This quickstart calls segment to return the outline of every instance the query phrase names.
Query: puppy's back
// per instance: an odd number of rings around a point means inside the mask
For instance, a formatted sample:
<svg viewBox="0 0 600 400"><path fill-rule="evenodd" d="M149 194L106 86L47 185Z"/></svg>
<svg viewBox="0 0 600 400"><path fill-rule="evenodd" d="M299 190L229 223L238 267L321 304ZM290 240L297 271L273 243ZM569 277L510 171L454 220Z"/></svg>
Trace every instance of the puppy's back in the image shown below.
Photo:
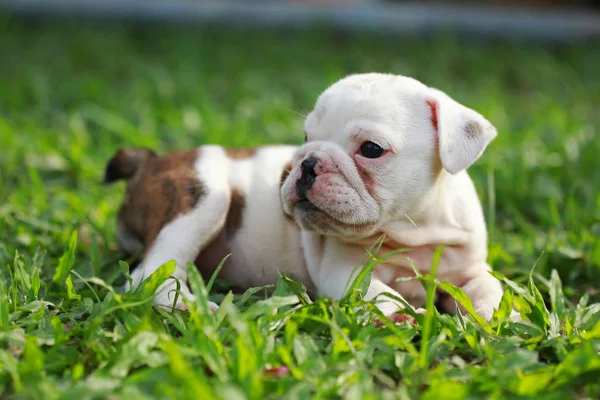
<svg viewBox="0 0 600 400"><path fill-rule="evenodd" d="M117 222L120 246L126 251L130 253L138 252L141 248L148 249L153 243L162 227L179 215L187 212L195 206L204 194L204 189L201 182L197 179L194 167L198 154L198 150L171 153L161 157L149 149L135 148L133 149L121 149L108 161L105 173L105 182L110 183L120 180L127 180L127 187L125 197L118 213Z"/></svg>

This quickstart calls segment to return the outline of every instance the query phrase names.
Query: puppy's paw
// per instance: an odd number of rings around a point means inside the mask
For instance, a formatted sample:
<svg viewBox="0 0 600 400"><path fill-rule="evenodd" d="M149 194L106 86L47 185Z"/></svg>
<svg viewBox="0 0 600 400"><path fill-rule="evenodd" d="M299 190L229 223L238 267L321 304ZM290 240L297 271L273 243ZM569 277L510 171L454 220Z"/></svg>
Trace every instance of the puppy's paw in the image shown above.
<svg viewBox="0 0 600 400"><path fill-rule="evenodd" d="M166 310L170 311L174 308L183 311L189 311L184 301L185 298L188 301L194 301L195 297L186 285L180 283L178 290L176 281L169 280L158 288L154 297L153 302L156 305Z"/></svg>
<svg viewBox="0 0 600 400"><path fill-rule="evenodd" d="M397 324L404 322L408 322L414 325L418 324L417 320L410 314L401 310L403 309L397 309L391 313L386 313L384 314L392 323ZM426 310L422 308L413 309L414 313L424 315L426 312ZM372 321L374 321L377 327L383 327L384 325L382 321L378 318L376 318Z"/></svg>
<svg viewBox="0 0 600 400"><path fill-rule="evenodd" d="M170 293L170 294L165 291L156 294L153 300L154 304L168 311L172 311L174 307L174 309L182 311L189 311L183 299L184 297L181 292L175 301L176 296L175 292ZM194 296L190 294L185 296L189 301L194 301Z"/></svg>
<svg viewBox="0 0 600 400"><path fill-rule="evenodd" d="M377 307L384 315L388 319L395 324L403 322L409 322L413 324L417 324L416 319L412 315L405 311L404 305L391 301L386 301L377 303ZM381 327L384 326L383 322L377 317L373 319L377 327ZM415 309L411 307L414 312L418 314L424 314L425 310L421 308Z"/></svg>
<svg viewBox="0 0 600 400"><path fill-rule="evenodd" d="M398 313L389 317L390 319L394 324L398 324L402 322L408 322L414 325L418 323L417 321L412 315L408 314L402 314Z"/></svg>
<svg viewBox="0 0 600 400"><path fill-rule="evenodd" d="M163 288L159 288L154 298L153 303L170 312L173 308L173 304L176 310L185 311L190 311L184 302L184 298L188 303L193 302L197 299L189 290L186 286L180 286L179 295L174 305L176 293L176 285L168 285ZM215 314L220 307L215 303L210 301L208 303L209 310L211 314Z"/></svg>
<svg viewBox="0 0 600 400"><path fill-rule="evenodd" d="M395 324L399 324L403 322L408 322L414 325L418 324L417 323L416 319L412 316L409 314L399 313L395 313L393 314L385 317ZM374 323L377 328L381 328L381 327L385 326L384 322L376 316L373 320Z"/></svg>
<svg viewBox="0 0 600 400"><path fill-rule="evenodd" d="M516 311L513 309L510 314L508 318L510 322L519 322L523 320L520 313Z"/></svg>
<svg viewBox="0 0 600 400"><path fill-rule="evenodd" d="M218 311L219 307L220 306L211 301L209 301L208 304L210 310L212 314L214 314Z"/></svg>

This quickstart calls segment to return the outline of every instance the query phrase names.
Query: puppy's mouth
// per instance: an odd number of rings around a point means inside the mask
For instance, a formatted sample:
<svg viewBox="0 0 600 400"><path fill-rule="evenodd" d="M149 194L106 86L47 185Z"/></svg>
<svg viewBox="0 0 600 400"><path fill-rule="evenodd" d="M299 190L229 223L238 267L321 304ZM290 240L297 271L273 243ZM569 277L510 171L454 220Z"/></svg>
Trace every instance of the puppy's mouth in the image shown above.
<svg viewBox="0 0 600 400"><path fill-rule="evenodd" d="M308 212L315 211L321 211L320 209L306 198L297 201L296 206L299 210Z"/></svg>
<svg viewBox="0 0 600 400"><path fill-rule="evenodd" d="M295 218L302 228L311 231L327 235L333 235L345 237L351 237L355 236L362 237L364 232L372 230L375 225L374 223L350 223L342 221L317 206L306 198L298 200L295 204Z"/></svg>
<svg viewBox="0 0 600 400"><path fill-rule="evenodd" d="M308 220L313 221L314 219L323 221L326 220L330 223L327 225L342 223L335 218L322 209L317 206L306 197L300 197L296 202L294 206L296 218L301 221L304 220Z"/></svg>

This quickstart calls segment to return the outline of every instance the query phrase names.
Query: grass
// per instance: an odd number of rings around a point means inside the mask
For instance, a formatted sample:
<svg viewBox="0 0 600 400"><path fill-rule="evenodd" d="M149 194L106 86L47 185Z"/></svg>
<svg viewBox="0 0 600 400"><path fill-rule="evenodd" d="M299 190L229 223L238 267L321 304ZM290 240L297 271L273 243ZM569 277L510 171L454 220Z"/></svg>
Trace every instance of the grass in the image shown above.
<svg viewBox="0 0 600 400"><path fill-rule="evenodd" d="M552 47L526 43L467 41L450 34L428 37L339 36L323 30L298 33L108 25L67 21L45 22L15 20L6 15L0 19L0 363L0 398L138 398L264 399L287 398L409 399L596 398L600 395L600 240L600 112L600 42ZM352 292L341 302L306 298L292 280L281 279L272 298L259 289L231 296L219 280L209 292L196 272L189 279L198 298L189 314L168 314L152 307L149 294L162 278L159 273L139 294L122 294L128 266L116 247L114 219L124 186L100 186L104 163L118 147L136 145L168 151L210 143L239 147L273 142L300 143L302 116L310 109L320 90L350 72L385 71L413 76L485 114L498 128L499 136L471 171L484 206L490 235L490 262L507 283L503 306L490 324L467 315L440 315L432 310L416 324L375 326L369 304L355 311L361 297ZM510 303L522 310L523 322L509 323L502 320ZM223 306L215 317L206 313L207 294ZM431 276L422 278L429 289L438 284ZM163 280L172 265L162 267Z"/></svg>

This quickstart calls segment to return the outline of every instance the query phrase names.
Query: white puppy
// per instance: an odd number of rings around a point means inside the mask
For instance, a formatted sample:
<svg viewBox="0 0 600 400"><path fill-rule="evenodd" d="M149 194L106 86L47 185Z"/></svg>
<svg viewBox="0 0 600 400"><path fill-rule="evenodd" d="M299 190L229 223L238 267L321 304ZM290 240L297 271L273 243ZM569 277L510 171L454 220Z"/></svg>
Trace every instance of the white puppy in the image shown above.
<svg viewBox="0 0 600 400"><path fill-rule="evenodd" d="M272 146L255 149L227 150L217 146L204 146L197 150L160 157L146 149L121 150L108 164L105 180L129 179L127 196L119 214L119 242L129 251L145 249L143 260L132 276L136 285L167 261L177 260L175 277L186 282L186 262L195 261L205 277L210 275L224 256L231 253L220 275L241 288L276 283L279 271L294 276L321 296L342 297L367 249L382 235L386 235L379 256L400 248L409 250L391 257L375 268L366 299L379 299L378 306L388 316L394 314L402 305L381 294L386 292L405 299L416 308L425 303L425 293L419 281L396 281L414 275L411 261L424 273L428 273L436 246L445 245L438 267L438 279L460 286L471 299L477 313L489 320L502 295L501 284L488 273L486 227L476 191L466 171L496 135L496 130L485 118L439 91L410 78L383 74L352 75L334 84L321 95L305 122L306 144L300 147ZM157 294L156 303L171 305L175 283L169 280ZM455 306L451 298L441 295L441 304L451 312ZM182 285L184 296L191 296L186 285Z"/></svg>

